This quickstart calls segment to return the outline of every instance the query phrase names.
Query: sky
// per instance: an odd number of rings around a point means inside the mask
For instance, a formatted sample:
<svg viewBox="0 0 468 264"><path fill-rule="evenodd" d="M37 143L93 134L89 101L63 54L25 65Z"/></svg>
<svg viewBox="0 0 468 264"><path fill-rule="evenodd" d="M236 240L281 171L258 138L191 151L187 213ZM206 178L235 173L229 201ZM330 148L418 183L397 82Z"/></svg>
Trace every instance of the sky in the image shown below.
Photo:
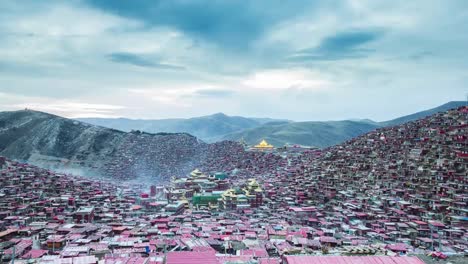
<svg viewBox="0 0 468 264"><path fill-rule="evenodd" d="M138 0L126 1L100 0L64 1L6 0L0 2L0 112L28 108L52 113L67 117L122 117L151 119L200 116L221 112L230 115L281 118L296 120L340 120L354 118L368 118L381 121L427 109L455 100L465 100L468 89L468 0L395 0L391 1L369 0L316 1L302 0L287 1L277 0L234 1L228 0Z"/></svg>

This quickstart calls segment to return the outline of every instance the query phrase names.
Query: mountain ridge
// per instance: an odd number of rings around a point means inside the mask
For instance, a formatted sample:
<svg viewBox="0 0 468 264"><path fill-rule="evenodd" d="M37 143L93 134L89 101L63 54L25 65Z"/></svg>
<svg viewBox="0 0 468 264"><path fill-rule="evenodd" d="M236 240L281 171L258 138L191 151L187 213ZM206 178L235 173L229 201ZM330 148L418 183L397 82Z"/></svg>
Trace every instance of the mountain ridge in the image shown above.
<svg viewBox="0 0 468 264"><path fill-rule="evenodd" d="M408 115L382 122L378 122L368 119L360 119L333 121L314 121L292 122L281 126L265 124L251 129L247 129L243 131L226 135L221 139L228 140L238 140L243 139L249 144L254 144L258 142L262 139L266 139L270 143L276 146L282 146L287 143L304 145L318 147L327 147L341 143L347 140L371 131L378 128L397 125L415 120L440 112L466 105L465 101L451 101L440 106ZM298 129L302 133L297 134Z"/></svg>
<svg viewBox="0 0 468 264"><path fill-rule="evenodd" d="M257 143L261 138L276 146L282 146L286 144L295 144L318 147L325 147L337 144L375 129L379 126L362 122L344 120L346 121L320 121L298 122L283 124L274 124L272 125L266 124L262 126L237 133L229 134L222 138L225 140L232 140L236 141L242 139L247 143L251 145Z"/></svg>
<svg viewBox="0 0 468 264"><path fill-rule="evenodd" d="M162 132L174 133L179 132L185 132L193 135L207 142L214 142L218 141L226 134L240 131L249 128L256 127L268 122L279 121L288 121L288 120L265 118L252 118L237 116L229 116L222 113L216 113L211 115L184 119L185 118L163 119L137 119L119 118L115 119L111 118L80 118L74 119L79 121L101 126L112 128L127 132L134 130L138 130L151 133Z"/></svg>
<svg viewBox="0 0 468 264"><path fill-rule="evenodd" d="M187 173L192 167L202 163L205 157L204 150L209 146L188 133L159 133L153 134L137 131L127 132L106 128L77 121L42 112L26 110L7 112L0 112L0 154L16 160L24 161L47 168L67 168L71 170L85 170L82 174L93 176L98 175L111 175L119 171L108 171L109 168L118 168L120 163L130 164L129 169L120 173L134 177L141 175L151 177L169 176L172 172L180 174ZM167 158L174 159L173 168L159 161ZM142 157L142 153L150 153Z"/></svg>
<svg viewBox="0 0 468 264"><path fill-rule="evenodd" d="M468 105L467 101L451 101L444 104L430 109L424 110L411 114L400 117L393 119L387 121L379 122L382 126L389 126L398 125L407 122L412 121L428 116L435 114L435 113L445 111L459 107Z"/></svg>
<svg viewBox="0 0 468 264"><path fill-rule="evenodd" d="M465 105L465 101L452 101L433 108L381 122L374 121L366 118L334 121L294 121L282 119L266 118L256 118L237 116L230 116L220 112L211 115L191 118L159 119L126 119L86 118L77 120L124 131L138 130L153 133L160 132L183 132L191 134L207 142L216 142L224 140L238 140L243 139L249 144L257 144L261 139L265 139L275 146L281 146L287 143L323 147L330 146L380 127L392 126L415 120L439 112Z"/></svg>
<svg viewBox="0 0 468 264"><path fill-rule="evenodd" d="M371 131L379 129L405 119L413 119L446 108L455 108L464 104L464 102L451 102L442 106L381 123L371 122L367 120L317 121L296 122L284 121L267 122L253 128L228 134L221 138L222 142L209 144L186 132L170 133L165 132L151 133L137 130L126 132L78 121L39 111L27 110L0 112L0 154L13 159L24 161L47 168L64 168L74 170L86 170L83 175L115 175L119 178L158 177L162 179L174 175L184 175L194 168L203 165L205 161L218 158L208 153L215 153L223 155L244 155L240 144L235 142L222 143L228 141L236 141L243 139L249 144L255 144L264 139L277 146L281 146L287 143L321 147L327 147L341 143ZM211 119L221 118L224 122L226 116L222 114L215 114ZM125 164L123 170L121 164ZM241 122L246 120L242 117Z"/></svg>
<svg viewBox="0 0 468 264"><path fill-rule="evenodd" d="M82 126L88 133L92 134L101 129L109 129L117 134L126 132L147 133L152 135L181 134L193 136L206 142L217 142L225 140L239 141L243 139L249 144L257 144L261 139L265 139L275 146L281 146L287 143L321 147L326 147L337 144L380 127L393 126L439 112L467 104L462 101L452 101L437 107L379 123L369 119L359 119L335 121L306 121L296 122L289 120L266 118L250 118L238 116L229 116L223 113L216 113L211 115L186 119L170 119L154 120L121 118L113 119L92 118L78 119L61 123L62 127ZM62 118L56 115L38 111L33 111L35 119L54 118ZM22 115L33 110L21 110L20 111L0 112L2 116L15 113L20 121ZM131 128L118 123L122 121L139 125ZM57 126L51 133L56 133L63 137L66 133L59 133ZM162 122L162 125L147 123L149 121ZM29 146L25 146L23 152L28 153ZM53 149L61 151L56 145ZM27 158L25 153L20 158ZM0 128L4 121L0 120ZM42 134L46 132L39 129ZM96 122L85 122L95 120ZM159 127L167 129L156 129ZM7 148L4 152L9 152ZM55 152L50 149L50 153ZM2 145L0 142L0 150Z"/></svg>

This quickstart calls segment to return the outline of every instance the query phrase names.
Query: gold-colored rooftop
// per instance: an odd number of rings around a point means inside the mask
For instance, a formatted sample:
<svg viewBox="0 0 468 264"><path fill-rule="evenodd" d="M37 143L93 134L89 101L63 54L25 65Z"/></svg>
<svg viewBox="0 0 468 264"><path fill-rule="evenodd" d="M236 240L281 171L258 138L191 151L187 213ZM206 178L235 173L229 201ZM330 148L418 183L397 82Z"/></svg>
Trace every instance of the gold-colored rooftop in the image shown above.
<svg viewBox="0 0 468 264"><path fill-rule="evenodd" d="M263 149L270 149L274 148L274 146L270 144L265 140L263 139L260 143L254 146L254 148Z"/></svg>

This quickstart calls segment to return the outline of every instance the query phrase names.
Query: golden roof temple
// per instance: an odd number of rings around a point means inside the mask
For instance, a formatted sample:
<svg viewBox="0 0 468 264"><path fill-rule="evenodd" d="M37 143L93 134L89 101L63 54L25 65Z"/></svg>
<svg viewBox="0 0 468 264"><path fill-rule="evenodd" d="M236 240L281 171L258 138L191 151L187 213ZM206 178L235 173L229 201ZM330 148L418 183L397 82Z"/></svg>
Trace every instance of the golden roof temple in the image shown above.
<svg viewBox="0 0 468 264"><path fill-rule="evenodd" d="M275 148L274 147L274 146L270 144L265 140L263 139L260 143L254 146L255 149L263 149L267 150Z"/></svg>

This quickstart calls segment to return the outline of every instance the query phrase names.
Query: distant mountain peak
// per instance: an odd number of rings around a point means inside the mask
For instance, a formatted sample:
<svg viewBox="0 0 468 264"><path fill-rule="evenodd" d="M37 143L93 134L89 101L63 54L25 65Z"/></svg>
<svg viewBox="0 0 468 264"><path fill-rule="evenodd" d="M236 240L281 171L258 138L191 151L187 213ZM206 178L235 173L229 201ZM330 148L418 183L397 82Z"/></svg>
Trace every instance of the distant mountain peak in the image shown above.
<svg viewBox="0 0 468 264"><path fill-rule="evenodd" d="M366 118L362 119L356 118L354 119L349 119L349 121L358 122L369 123L373 123L371 124L377 123L376 121Z"/></svg>
<svg viewBox="0 0 468 264"><path fill-rule="evenodd" d="M112 128L128 132L132 130L138 130L153 133L178 133L185 132L195 136L206 142L214 142L226 139L238 140L243 137L249 143L257 143L261 138L265 138L275 145L284 145L284 141L294 144L321 146L333 145L376 128L398 124L418 119L436 112L458 107L467 103L454 101L443 104L438 107L385 122L378 122L368 119L356 119L336 121L317 121L299 122L283 119L262 118L254 117L232 116L219 112L204 116L188 118L179 118L152 120L148 119L142 120L116 118L86 119L81 118L77 120L100 126Z"/></svg>
<svg viewBox="0 0 468 264"><path fill-rule="evenodd" d="M212 114L211 117L229 117L227 115L221 112L217 112L219 113Z"/></svg>

